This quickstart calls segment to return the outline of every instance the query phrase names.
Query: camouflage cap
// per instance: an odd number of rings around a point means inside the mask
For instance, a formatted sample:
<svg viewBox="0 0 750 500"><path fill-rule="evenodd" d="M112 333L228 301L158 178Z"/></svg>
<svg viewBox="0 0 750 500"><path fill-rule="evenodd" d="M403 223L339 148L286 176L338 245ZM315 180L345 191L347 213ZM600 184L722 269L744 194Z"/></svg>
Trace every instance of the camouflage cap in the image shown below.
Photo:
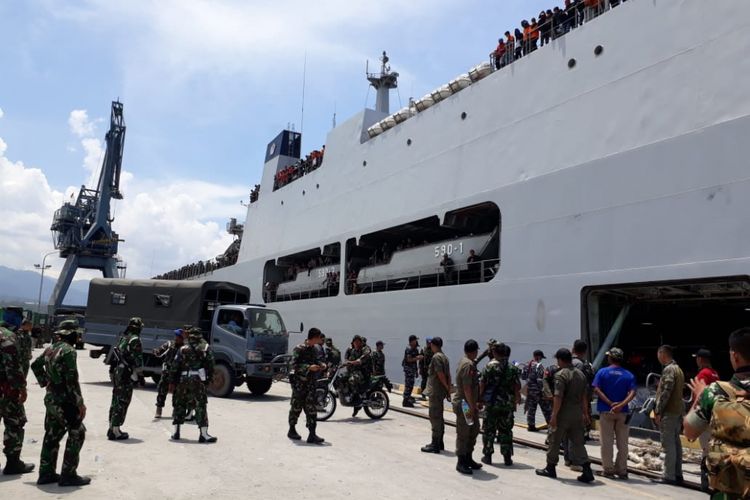
<svg viewBox="0 0 750 500"><path fill-rule="evenodd" d="M141 318L139 317L131 317L128 323L128 327L132 327L141 328L143 327L143 322Z"/></svg>
<svg viewBox="0 0 750 500"><path fill-rule="evenodd" d="M74 320L63 320L58 326L58 330L79 330L80 328L78 321Z"/></svg>
<svg viewBox="0 0 750 500"><path fill-rule="evenodd" d="M54 335L62 337L66 337L74 335L78 335L78 330L74 328L75 329L59 329L54 332Z"/></svg>
<svg viewBox="0 0 750 500"><path fill-rule="evenodd" d="M613 359L622 361L624 358L624 353L622 349L615 347L613 347L606 352L606 355Z"/></svg>
<svg viewBox="0 0 750 500"><path fill-rule="evenodd" d="M188 330L188 336L190 340L201 339L203 339L203 337L201 329L197 327L193 327Z"/></svg>

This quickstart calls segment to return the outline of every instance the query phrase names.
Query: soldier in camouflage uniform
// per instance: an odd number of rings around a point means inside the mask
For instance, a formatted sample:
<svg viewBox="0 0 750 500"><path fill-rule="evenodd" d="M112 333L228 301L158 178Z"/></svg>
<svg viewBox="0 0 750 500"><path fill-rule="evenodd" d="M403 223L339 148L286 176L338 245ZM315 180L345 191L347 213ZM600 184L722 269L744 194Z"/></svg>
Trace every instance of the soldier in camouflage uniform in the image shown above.
<svg viewBox="0 0 750 500"><path fill-rule="evenodd" d="M168 341L153 350L153 356L163 359L161 376L158 383L157 388L156 412L154 418L161 418L163 408L165 404L170 382L170 372L178 349L184 345L184 336L185 334L183 329L178 329L173 332L175 336L174 340Z"/></svg>
<svg viewBox="0 0 750 500"><path fill-rule="evenodd" d="M711 438L707 463L712 500L733 500L743 498L750 498L750 478L747 465L750 461L750 449L747 445L750 440L750 428L747 424L750 414L750 406L747 398L750 393L750 328L746 327L729 334L729 355L734 374L729 382L715 382L707 386L702 379L695 378L689 384L693 394L693 406L684 420L684 435L691 440L698 439L705 430L710 430Z"/></svg>
<svg viewBox="0 0 750 500"><path fill-rule="evenodd" d="M425 346L420 353L423 357L423 358L419 364L419 373L421 378L420 385L420 391L421 399L426 399L426 395L425 392L427 385L429 374L429 365L433 355L431 345L432 337L426 337L425 342Z"/></svg>
<svg viewBox="0 0 750 500"><path fill-rule="evenodd" d="M39 476L37 484L41 485L57 482L61 486L82 486L90 483L90 478L78 476L77 471L80 451L85 439L85 427L83 423L86 411L78 379L75 345L77 338L76 330L58 330L52 344L32 363L31 368L40 385L47 388L44 400L46 409L45 426L45 434L41 454ZM67 432L68 436L60 475L55 473L60 442Z"/></svg>
<svg viewBox="0 0 750 500"><path fill-rule="evenodd" d="M588 347L586 342L579 339L574 342L572 353L573 355L572 361L573 367L580 370L586 377L588 386L586 393L587 407L589 410L589 417L588 421L591 422L591 401L593 397L593 383L595 375L592 364L586 358ZM563 441L563 452L565 465L576 471L582 471L581 467L576 465L572 464L570 457L571 440L568 438ZM587 440L591 427L590 423L585 425L585 434Z"/></svg>
<svg viewBox="0 0 750 500"><path fill-rule="evenodd" d="M325 365L320 363L317 358L316 347L322 342L320 329L311 328L308 333L306 342L295 347L292 354L292 367L289 379L292 386L292 394L288 418L289 426L287 437L293 440L300 440L301 436L296 432L296 425L300 414L304 410L306 418L306 423L309 433L307 442L313 444L322 444L324 439L316 435L317 414L315 394L317 374L325 369Z"/></svg>
<svg viewBox="0 0 750 500"><path fill-rule="evenodd" d="M348 372L349 374L348 383L351 394L354 399L358 397L366 378L364 367L368 362L369 355L363 344L361 335L354 335L352 342L352 346L345 352L345 360L348 366Z"/></svg>
<svg viewBox="0 0 750 500"><path fill-rule="evenodd" d="M546 358L541 350L536 350L533 354L533 358L524 368L522 372L522 378L527 381L527 393L525 406L524 410L527 416L528 432L537 432L535 422L537 406L541 408L545 420L548 424L551 417L552 409L551 401L542 397L543 382L544 374L544 367L541 361Z"/></svg>
<svg viewBox="0 0 750 500"><path fill-rule="evenodd" d="M402 361L402 366L404 371L405 383L402 406L407 407L414 407L415 400L412 396L413 387L418 373L418 363L422 361L423 357L420 353L418 346L418 337L415 335L409 335L409 343L404 353L404 357Z"/></svg>
<svg viewBox="0 0 750 500"><path fill-rule="evenodd" d="M325 347L327 370L327 377L330 378L341 363L341 354L339 350L334 346L331 338L325 338Z"/></svg>
<svg viewBox="0 0 750 500"><path fill-rule="evenodd" d="M20 328L16 332L17 340L19 344L19 350L20 360L25 378L27 378L30 367L31 358L32 358L33 343L34 341L31 335L31 331L33 327L32 323L29 319L24 319L21 324Z"/></svg>
<svg viewBox="0 0 750 500"><path fill-rule="evenodd" d="M390 393L392 389L392 384L386 376L385 369L385 365L384 342L380 341L376 341L376 351L370 354L373 368L373 376L383 376L384 385Z"/></svg>
<svg viewBox="0 0 750 500"><path fill-rule="evenodd" d="M509 362L511 348L501 343L492 345L492 359L481 373L480 394L486 404L486 417L484 423L483 446L483 455L482 462L489 465L494 451L494 441L497 434L505 465L512 465L513 446L512 435L516 405L520 402L520 372L518 368Z"/></svg>
<svg viewBox="0 0 750 500"><path fill-rule="evenodd" d="M27 397L26 386L26 379L22 363L20 343L15 333L6 326L0 326L0 418L4 424L3 451L7 460L3 474L19 474L31 472L35 466L31 464L25 464L20 458L24 436L24 427L27 421L24 406ZM4 325L11 327L17 327L21 316L11 318L12 314L6 312Z"/></svg>
<svg viewBox="0 0 750 500"><path fill-rule="evenodd" d="M129 405L131 401L134 384L139 378L143 365L143 356L140 335L143 325L142 319L134 317L129 320L127 328L117 345L113 350L112 362L113 364L111 372L113 384L112 398L109 415L109 429L106 436L111 440L122 440L130 438L128 433L120 431L120 426L124 423Z"/></svg>
<svg viewBox="0 0 750 500"><path fill-rule="evenodd" d="M206 388L212 379L215 363L212 351L199 328L193 327L188 332L188 343L178 348L170 372L171 383L169 392L173 392L173 420L174 430L172 440L180 440L180 427L184 422L189 410L194 410L196 422L200 429L199 442L204 443L211 443L216 442L218 438L208 435L207 396Z"/></svg>

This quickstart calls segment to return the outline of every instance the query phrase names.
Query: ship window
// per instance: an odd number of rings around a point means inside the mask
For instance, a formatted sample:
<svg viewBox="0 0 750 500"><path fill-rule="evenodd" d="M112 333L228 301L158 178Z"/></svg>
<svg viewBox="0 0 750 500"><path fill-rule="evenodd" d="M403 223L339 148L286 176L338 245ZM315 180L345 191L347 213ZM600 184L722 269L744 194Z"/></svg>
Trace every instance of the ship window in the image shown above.
<svg viewBox="0 0 750 500"><path fill-rule="evenodd" d="M246 331L244 317L242 311L225 309L220 311L217 320L217 324L223 329L241 337L246 337Z"/></svg>
<svg viewBox="0 0 750 500"><path fill-rule="evenodd" d="M492 280L499 271L500 230L501 220L499 208L494 203L486 202L449 211L442 220L436 215L416 220L363 235L359 239L351 238L346 242L346 269L345 292L349 294L374 293L443 286L479 284Z"/></svg>
<svg viewBox="0 0 750 500"><path fill-rule="evenodd" d="M126 294L121 292L111 292L111 304L116 305L125 305L126 303Z"/></svg>
<svg viewBox="0 0 750 500"><path fill-rule="evenodd" d="M289 301L331 297L338 295L340 287L340 277L341 247L340 243L333 243L324 246L294 253L267 261L264 268L263 288L263 297L265 302Z"/></svg>

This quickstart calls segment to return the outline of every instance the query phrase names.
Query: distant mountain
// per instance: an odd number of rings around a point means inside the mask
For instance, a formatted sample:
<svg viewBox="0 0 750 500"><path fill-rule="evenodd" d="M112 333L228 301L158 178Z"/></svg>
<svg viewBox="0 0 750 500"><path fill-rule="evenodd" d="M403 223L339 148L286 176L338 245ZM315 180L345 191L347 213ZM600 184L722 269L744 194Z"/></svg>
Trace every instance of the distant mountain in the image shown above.
<svg viewBox="0 0 750 500"><path fill-rule="evenodd" d="M25 303L30 310L37 303L39 291L40 277L37 272L12 269L4 266L0 266L0 303L21 305ZM76 280L71 285L64 301L65 305L85 305L87 301L89 280ZM56 283L56 278L45 277L43 286L42 305L47 303Z"/></svg>

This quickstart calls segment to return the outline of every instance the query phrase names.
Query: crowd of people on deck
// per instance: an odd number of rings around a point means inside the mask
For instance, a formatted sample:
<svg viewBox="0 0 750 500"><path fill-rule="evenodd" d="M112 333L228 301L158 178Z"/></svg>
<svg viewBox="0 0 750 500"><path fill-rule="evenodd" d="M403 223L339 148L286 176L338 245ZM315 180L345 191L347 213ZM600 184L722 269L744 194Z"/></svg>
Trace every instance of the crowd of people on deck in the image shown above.
<svg viewBox="0 0 750 500"><path fill-rule="evenodd" d="M259 197L260 185L261 184L255 184L254 188L251 190L250 195L250 203L253 203L257 201Z"/></svg>
<svg viewBox="0 0 750 500"><path fill-rule="evenodd" d="M320 150L315 150L308 154L304 159L300 159L295 163L284 168L277 172L274 179L274 191L305 175L319 168L322 164L325 152L325 144Z"/></svg>
<svg viewBox="0 0 750 500"><path fill-rule="evenodd" d="M499 69L551 42L601 14L609 7L615 7L628 0L566 0L563 8L557 7L540 12L537 17L521 21L520 26L512 32L509 30L505 32L504 37L498 40L498 46L490 55L495 69Z"/></svg>
<svg viewBox="0 0 750 500"><path fill-rule="evenodd" d="M181 267L153 277L153 279L176 280L188 279L210 273L216 270L235 264L237 260L239 251L239 240L235 240L230 246L224 254L216 258L189 264Z"/></svg>

